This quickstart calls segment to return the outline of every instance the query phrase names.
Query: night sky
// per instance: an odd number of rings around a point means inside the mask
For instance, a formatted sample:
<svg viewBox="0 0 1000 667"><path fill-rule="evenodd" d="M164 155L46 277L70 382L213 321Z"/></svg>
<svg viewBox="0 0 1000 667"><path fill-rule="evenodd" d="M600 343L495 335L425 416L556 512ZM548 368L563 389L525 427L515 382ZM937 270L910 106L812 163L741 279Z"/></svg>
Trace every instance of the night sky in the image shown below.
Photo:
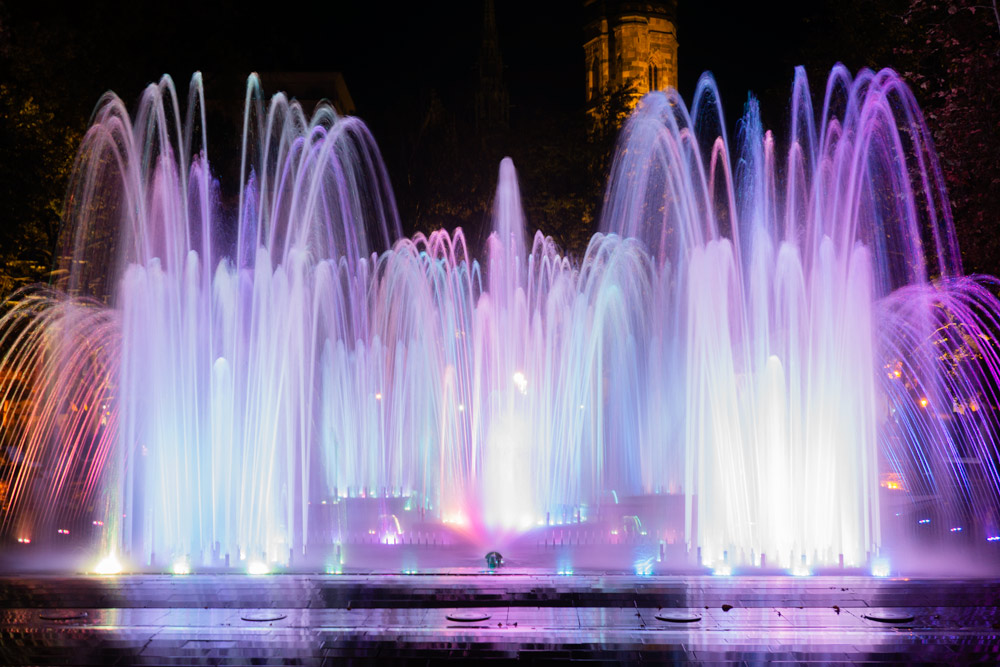
<svg viewBox="0 0 1000 667"><path fill-rule="evenodd" d="M237 95L247 74L255 70L338 70L343 72L361 117L380 121L405 112L421 92L432 89L447 101L471 92L481 36L482 4L476 1L411 3L398 7L393 3L296 3L262 12L250 11L245 3L131 2L65 3L44 1L4 3L8 30L34 21L55 34L55 39L72 41L78 58L45 75L65 78L67 87L88 100L78 102L89 109L103 90L113 88L129 103L136 101L143 85L166 71L183 83L195 69L205 72L209 96ZM701 72L711 69L719 82L731 125L751 90L763 97L765 122L781 124L793 67L809 56L814 71L825 71L839 59L854 67L864 62L863 53L834 54L835 44L818 57L803 46L819 41L832 41L847 28L831 2L722 3L681 1L679 10L680 90L689 99ZM495 11L514 118L528 110L583 108L582 3L578 0L497 0Z"/></svg>

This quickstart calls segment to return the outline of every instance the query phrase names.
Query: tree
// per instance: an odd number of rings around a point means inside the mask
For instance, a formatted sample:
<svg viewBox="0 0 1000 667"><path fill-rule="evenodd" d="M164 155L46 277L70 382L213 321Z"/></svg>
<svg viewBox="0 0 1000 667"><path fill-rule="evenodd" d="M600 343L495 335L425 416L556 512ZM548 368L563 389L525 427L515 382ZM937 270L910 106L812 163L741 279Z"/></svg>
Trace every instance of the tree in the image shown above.
<svg viewBox="0 0 1000 667"><path fill-rule="evenodd" d="M911 0L900 19L909 30L909 38L894 49L903 75L914 89L933 135L948 188L966 272L998 274L1000 270L1000 236L995 231L1000 218L1000 17L996 0L989 6L973 0L957 0L950 2Z"/></svg>
<svg viewBox="0 0 1000 667"><path fill-rule="evenodd" d="M63 199L76 148L81 138L79 131L58 122L54 113L43 111L32 96L19 93L15 88L0 84L0 151L5 157L0 163L0 201L4 202L0 216L0 294L5 296L21 286L43 280L50 269L61 217Z"/></svg>

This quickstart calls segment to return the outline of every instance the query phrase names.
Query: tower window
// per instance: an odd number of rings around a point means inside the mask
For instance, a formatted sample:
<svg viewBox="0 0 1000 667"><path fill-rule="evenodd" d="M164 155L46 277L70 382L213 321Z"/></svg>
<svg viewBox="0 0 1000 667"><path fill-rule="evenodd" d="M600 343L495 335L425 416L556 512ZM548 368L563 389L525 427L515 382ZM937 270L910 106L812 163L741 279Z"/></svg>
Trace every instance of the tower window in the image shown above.
<svg viewBox="0 0 1000 667"><path fill-rule="evenodd" d="M650 63L648 66L648 76L649 88L651 91L659 89L658 72L657 65Z"/></svg>
<svg viewBox="0 0 1000 667"><path fill-rule="evenodd" d="M600 94L600 63L599 59L595 57L592 62L590 76L591 80L590 83L591 93L590 97L592 100L598 98Z"/></svg>

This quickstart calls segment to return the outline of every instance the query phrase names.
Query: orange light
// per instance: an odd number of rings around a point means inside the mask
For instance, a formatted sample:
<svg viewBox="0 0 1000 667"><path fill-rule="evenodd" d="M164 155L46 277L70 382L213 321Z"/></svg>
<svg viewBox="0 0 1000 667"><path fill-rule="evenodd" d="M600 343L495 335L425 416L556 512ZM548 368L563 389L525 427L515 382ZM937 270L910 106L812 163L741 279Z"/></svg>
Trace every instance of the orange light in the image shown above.
<svg viewBox="0 0 1000 667"><path fill-rule="evenodd" d="M883 473L880 482L880 486L888 490L904 490L904 486L902 478L898 473L890 472L888 473Z"/></svg>
<svg viewBox="0 0 1000 667"><path fill-rule="evenodd" d="M924 397L920 399L919 403L922 408L926 408L927 407L929 403L928 399Z"/></svg>
<svg viewBox="0 0 1000 667"><path fill-rule="evenodd" d="M897 369L893 371L893 376L897 378L901 377L901 370Z"/></svg>

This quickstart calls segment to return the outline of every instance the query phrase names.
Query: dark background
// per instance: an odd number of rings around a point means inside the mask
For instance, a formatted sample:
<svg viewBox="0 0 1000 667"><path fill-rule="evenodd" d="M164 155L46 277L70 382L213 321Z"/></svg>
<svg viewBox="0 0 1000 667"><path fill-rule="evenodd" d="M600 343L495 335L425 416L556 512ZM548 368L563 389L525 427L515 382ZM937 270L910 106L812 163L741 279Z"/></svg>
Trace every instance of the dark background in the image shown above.
<svg viewBox="0 0 1000 667"><path fill-rule="evenodd" d="M500 157L511 155L518 167L529 224L551 234L569 250L579 253L595 226L612 138L589 135L584 110L583 9L579 0L497 0L496 20L511 106L509 129L482 133L474 127L472 100L477 82L483 11L481 2L277 4L260 13L241 3L0 1L0 253L3 291L41 277L51 266L63 195L75 146L100 95L111 88L133 107L144 86L167 72L184 92L192 71L203 71L208 98L233 111L209 117L209 149L225 195L231 198L239 149L239 121L246 76L250 71L342 71L360 117L370 125L390 171L405 231L460 225L481 236ZM1000 272L996 212L1000 210L1000 30L989 0L950 3L919 0L732 3L681 0L678 12L680 91L688 100L702 71L712 70L719 84L731 132L751 91L760 98L764 124L783 134L793 66L806 65L817 97L831 66L840 60L850 68L893 66L905 74L916 90L935 135L952 198L967 270Z"/></svg>

